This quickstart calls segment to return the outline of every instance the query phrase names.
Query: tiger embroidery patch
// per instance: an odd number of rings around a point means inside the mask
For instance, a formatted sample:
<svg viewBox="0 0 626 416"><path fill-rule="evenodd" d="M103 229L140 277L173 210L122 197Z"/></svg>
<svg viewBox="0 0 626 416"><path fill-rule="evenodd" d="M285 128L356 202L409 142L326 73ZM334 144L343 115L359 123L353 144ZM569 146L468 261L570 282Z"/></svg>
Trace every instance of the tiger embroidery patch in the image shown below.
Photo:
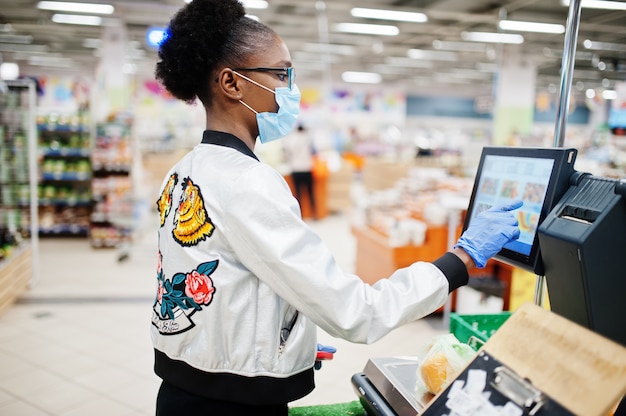
<svg viewBox="0 0 626 416"><path fill-rule="evenodd" d="M183 246L193 246L211 236L215 228L207 213L201 193L200 188L195 185L189 177L186 177L181 184L183 190L174 219L174 228L172 232L174 239Z"/></svg>
<svg viewBox="0 0 626 416"><path fill-rule="evenodd" d="M156 203L160 218L160 226L163 226L172 206L172 196L175 186L178 182L178 174L173 172L170 176L159 198Z"/></svg>

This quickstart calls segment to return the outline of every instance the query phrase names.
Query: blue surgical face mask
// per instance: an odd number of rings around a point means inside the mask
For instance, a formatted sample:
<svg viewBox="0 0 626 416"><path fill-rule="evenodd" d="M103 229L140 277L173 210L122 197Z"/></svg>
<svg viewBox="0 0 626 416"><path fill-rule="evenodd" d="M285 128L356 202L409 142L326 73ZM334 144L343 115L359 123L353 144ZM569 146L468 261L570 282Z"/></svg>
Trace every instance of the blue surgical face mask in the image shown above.
<svg viewBox="0 0 626 416"><path fill-rule="evenodd" d="M259 132L259 139L261 143L265 143L279 139L291 132L296 125L300 109L300 99L301 95L297 85L293 84L291 89L287 87L279 87L274 90L272 90L237 72L239 76L260 87L275 94L275 99L279 107L278 113L268 112L259 113L240 99L239 102L255 113Z"/></svg>

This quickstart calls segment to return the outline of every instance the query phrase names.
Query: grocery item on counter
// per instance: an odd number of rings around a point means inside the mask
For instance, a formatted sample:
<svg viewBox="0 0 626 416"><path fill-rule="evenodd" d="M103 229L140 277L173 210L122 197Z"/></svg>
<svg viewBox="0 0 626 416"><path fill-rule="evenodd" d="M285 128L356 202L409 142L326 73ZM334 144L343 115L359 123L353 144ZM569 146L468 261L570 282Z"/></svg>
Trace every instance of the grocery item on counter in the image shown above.
<svg viewBox="0 0 626 416"><path fill-rule="evenodd" d="M421 397L425 393L437 394L446 388L462 371L472 359L476 356L476 352L469 345L462 343L451 333L435 338L434 342L424 348L424 352L419 356L423 358L417 371L416 397Z"/></svg>

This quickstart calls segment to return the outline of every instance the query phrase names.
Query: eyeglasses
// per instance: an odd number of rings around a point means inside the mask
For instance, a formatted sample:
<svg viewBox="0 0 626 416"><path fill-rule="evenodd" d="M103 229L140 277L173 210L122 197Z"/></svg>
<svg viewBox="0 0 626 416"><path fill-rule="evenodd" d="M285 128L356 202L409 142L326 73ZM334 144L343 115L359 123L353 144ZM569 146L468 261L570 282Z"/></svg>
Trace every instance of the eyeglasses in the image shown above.
<svg viewBox="0 0 626 416"><path fill-rule="evenodd" d="M276 73L282 83L287 80L290 91L295 83L295 68L291 67L252 67L250 68L232 68L233 70L238 71L248 71L265 72L269 72Z"/></svg>

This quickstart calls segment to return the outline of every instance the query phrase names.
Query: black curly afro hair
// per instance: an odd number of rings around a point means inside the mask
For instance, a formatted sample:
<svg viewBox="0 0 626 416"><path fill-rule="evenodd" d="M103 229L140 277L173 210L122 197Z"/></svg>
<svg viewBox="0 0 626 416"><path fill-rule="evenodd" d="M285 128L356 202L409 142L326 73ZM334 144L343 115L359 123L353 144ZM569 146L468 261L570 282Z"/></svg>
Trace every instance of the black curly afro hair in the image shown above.
<svg viewBox="0 0 626 416"><path fill-rule="evenodd" d="M235 67L244 65L247 59L264 48L265 42L271 42L277 35L271 28L245 16L245 9L238 0L194 0L177 12L170 22L166 36L160 45L158 54L159 60L156 65L155 76L173 96L188 103L194 103L197 97L205 105L211 101L209 84L215 70L220 69L222 65Z"/></svg>

